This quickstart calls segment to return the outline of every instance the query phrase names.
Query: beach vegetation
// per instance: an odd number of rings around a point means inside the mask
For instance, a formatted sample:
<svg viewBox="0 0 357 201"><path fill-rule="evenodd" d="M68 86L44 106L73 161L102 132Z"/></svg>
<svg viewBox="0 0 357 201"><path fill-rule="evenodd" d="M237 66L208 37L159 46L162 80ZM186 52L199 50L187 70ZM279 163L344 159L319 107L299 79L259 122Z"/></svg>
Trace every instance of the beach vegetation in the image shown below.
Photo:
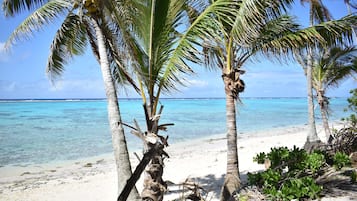
<svg viewBox="0 0 357 201"><path fill-rule="evenodd" d="M340 152L336 152L333 157L333 166L338 170L339 170L343 167L349 166L351 165L351 161L348 155L344 153Z"/></svg>
<svg viewBox="0 0 357 201"><path fill-rule="evenodd" d="M17 1L5 0L2 3L2 8L6 16L11 17L18 15L25 11L31 12L29 16L12 32L5 45L8 48L17 42L22 40L31 38L34 32L40 31L46 26L53 25L54 22L61 22L52 42L47 64L46 71L50 79L54 81L63 74L66 65L74 56L83 55L87 46L91 47L94 56L97 60L100 66L104 83L104 87L107 99L109 124L112 136L112 142L117 169L118 193L122 190L127 180L131 175L131 169L124 131L121 118L116 87L113 77L115 76L121 85L128 83L135 85L130 78L129 74L122 64L120 55L128 55L120 52L117 46L121 41L125 40L119 30L125 30L130 21L126 12L122 11L129 11L132 7L131 1L110 1L88 0L81 1L57 0L50 1L36 0L21 0ZM138 194L135 187L130 196L131 200L137 200ZM117 23L119 18L121 23ZM116 20L113 20L113 15Z"/></svg>
<svg viewBox="0 0 357 201"><path fill-rule="evenodd" d="M348 108L345 109L345 111L350 111L353 113L348 117L341 119L350 123L352 127L355 127L357 124L357 92L357 88L350 91L351 97L350 97L347 99L348 103Z"/></svg>
<svg viewBox="0 0 357 201"><path fill-rule="evenodd" d="M273 200L312 199L316 199L319 198L324 186L317 181L322 178L325 173L329 171L330 167L335 167L339 170L350 165L350 159L346 154L339 152L332 154L322 151L315 151L309 154L306 150L295 147L293 149L289 149L286 147L280 147L276 148L272 148L269 153L262 152L256 155L253 160L259 164L264 164L264 160L271 160L271 165L266 171L255 173L248 173L248 184L258 186L267 197Z"/></svg>

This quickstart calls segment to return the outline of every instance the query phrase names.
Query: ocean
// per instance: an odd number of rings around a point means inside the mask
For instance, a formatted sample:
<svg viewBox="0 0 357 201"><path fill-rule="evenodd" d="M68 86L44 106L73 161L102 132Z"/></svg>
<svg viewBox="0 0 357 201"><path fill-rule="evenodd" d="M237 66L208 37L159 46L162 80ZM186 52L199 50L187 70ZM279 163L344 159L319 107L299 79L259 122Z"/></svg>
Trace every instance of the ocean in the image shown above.
<svg viewBox="0 0 357 201"><path fill-rule="evenodd" d="M107 154L112 152L111 136L108 125L106 100L7 100L0 101L0 167L7 166L23 166L69 160L73 160ZM174 123L174 126L168 127L168 131L160 134L169 135L169 143L173 143L225 133L225 99L162 99L160 103L164 105L164 109L160 123ZM305 125L307 121L307 103L306 98L243 98L241 103L237 103L237 124L239 136L251 132L282 127ZM123 122L133 125L133 118L141 124L143 130L145 125L141 99L121 99L119 103ZM343 111L348 105L346 98L334 98L330 100L331 108L330 121L338 120L349 115ZM126 127L126 134L130 151L140 150L143 144L130 133L130 129ZM319 109L316 108L317 122L319 122Z"/></svg>

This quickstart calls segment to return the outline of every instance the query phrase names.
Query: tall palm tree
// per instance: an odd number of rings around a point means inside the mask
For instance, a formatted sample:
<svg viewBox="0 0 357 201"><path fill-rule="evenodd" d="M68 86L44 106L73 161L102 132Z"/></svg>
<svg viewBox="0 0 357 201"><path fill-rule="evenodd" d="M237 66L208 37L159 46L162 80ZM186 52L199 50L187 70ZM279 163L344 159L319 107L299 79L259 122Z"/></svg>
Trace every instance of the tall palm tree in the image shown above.
<svg viewBox="0 0 357 201"><path fill-rule="evenodd" d="M329 105L328 97L324 96L327 90L332 87L337 87L342 81L351 76L355 73L357 73L357 57L356 55L357 51L356 47L332 47L327 49L321 54L316 58L314 58L313 71L313 87L317 95L317 101L320 107L321 115L326 136L326 140L330 140L331 133L328 122L328 103Z"/></svg>
<svg viewBox="0 0 357 201"><path fill-rule="evenodd" d="M308 111L308 128L307 139L305 145L304 144L305 149L309 150L316 144L322 143L317 134L315 119L313 92L312 75L313 69L313 57L316 53L314 47L310 46L307 50L304 56L307 58L306 66L303 66L306 75L307 85L307 89ZM302 4L306 2L310 4L309 13L309 26L313 26L322 22L330 21L332 19L331 15L328 10L323 4L321 0L300 0Z"/></svg>
<svg viewBox="0 0 357 201"><path fill-rule="evenodd" d="M114 5L112 1L86 0L82 1L78 0L73 1L67 0L55 0L51 1L35 0L30 1L24 0L16 1L4 0L2 7L6 16L13 16L25 10L30 10L37 9L20 24L14 31L9 38L6 44L9 48L16 40L27 38L44 26L50 24L57 18L64 17L63 22L59 28L55 36L51 46L47 66L47 71L51 79L54 79L62 74L64 70L64 66L72 56L83 54L88 43L90 44L94 55L97 59L100 65L107 98L108 110L108 118L112 136L112 141L117 168L118 178L118 193L123 188L127 180L131 174L131 168L129 158L119 107L115 83L113 79L113 69L117 69L117 76L121 78L122 84L126 80L132 81L128 73L121 64L117 48L112 48L119 41L121 36L114 31L126 28L124 27L119 27L118 24L114 24L110 17L113 13L124 16L122 10L129 9L118 2ZM130 200L136 200L138 196L136 189L131 194Z"/></svg>

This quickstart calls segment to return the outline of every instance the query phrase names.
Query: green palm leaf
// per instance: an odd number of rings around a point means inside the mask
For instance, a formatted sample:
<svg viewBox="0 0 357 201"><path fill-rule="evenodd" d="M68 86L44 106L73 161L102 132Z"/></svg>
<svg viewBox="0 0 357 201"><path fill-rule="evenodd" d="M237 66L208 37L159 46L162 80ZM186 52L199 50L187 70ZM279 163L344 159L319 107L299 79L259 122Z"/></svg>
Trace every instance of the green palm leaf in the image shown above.
<svg viewBox="0 0 357 201"><path fill-rule="evenodd" d="M4 47L9 47L18 41L24 38L27 39L31 38L33 36L33 32L38 31L42 29L44 25L48 25L54 22L55 18L56 18L62 14L66 13L71 6L69 2L65 0L54 0L50 1L35 11L20 24L12 33L6 43Z"/></svg>
<svg viewBox="0 0 357 201"><path fill-rule="evenodd" d="M83 54L87 43L87 36L86 38L87 31L83 25L79 16L74 14L70 13L66 18L57 32L50 48L50 54L48 60L47 67L46 71L51 79L55 78L61 75L64 69L64 65L68 63L69 59L70 59L75 55Z"/></svg>
<svg viewBox="0 0 357 201"><path fill-rule="evenodd" d="M4 0L2 6L2 8L6 16L14 16L15 14L20 13L23 11L31 10L43 5L44 4L48 2L48 0Z"/></svg>
<svg viewBox="0 0 357 201"><path fill-rule="evenodd" d="M233 19L226 17L237 11L234 7L236 4L226 0L219 0L214 2L201 13L192 23L188 28L181 36L175 44L175 48L172 52L170 58L167 62L167 66L163 74L159 84L159 88L169 89L175 86L175 85L171 83L182 83L179 76L182 72L191 73L193 72L187 62L202 63L200 50L198 49L204 41L213 41L223 33L217 32L217 27L220 26L218 19L211 17L215 15L219 16L223 19L225 19L225 23L233 25Z"/></svg>

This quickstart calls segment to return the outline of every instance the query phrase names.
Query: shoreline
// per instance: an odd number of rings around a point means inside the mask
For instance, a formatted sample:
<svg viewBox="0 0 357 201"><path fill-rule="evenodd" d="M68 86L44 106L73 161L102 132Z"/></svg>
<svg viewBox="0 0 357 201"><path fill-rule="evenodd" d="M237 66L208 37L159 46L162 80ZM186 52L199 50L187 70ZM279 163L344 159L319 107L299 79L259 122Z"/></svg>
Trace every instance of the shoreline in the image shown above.
<svg viewBox="0 0 357 201"><path fill-rule="evenodd" d="M60 163L41 164L24 167L0 167L0 200L56 200L116 200L116 176L114 158L111 153L103 155ZM226 139L225 134L219 134L184 142L180 142L170 145L166 150L171 157L165 160L164 179L170 182L168 194L165 195L165 200L172 200L179 195L180 185L188 179L197 182L210 192L211 200L216 200L219 195L219 191L224 178L226 162ZM240 172L243 182L245 181L247 172L252 172L264 169L264 165L260 165L253 162L253 157L260 152L268 152L272 146L286 146L290 148L294 146L302 147L306 138L306 127L305 125L280 128L276 128L269 130L238 135L238 144L239 164ZM133 170L139 161L131 151L130 153ZM318 128L320 138L324 140L321 124ZM137 187L140 193L142 186L142 180L138 180ZM332 124L341 126L337 121ZM142 153L138 153L141 158Z"/></svg>
<svg viewBox="0 0 357 201"><path fill-rule="evenodd" d="M12 172L18 174L23 169L28 169L35 170L38 168L39 170L44 169L53 169L60 168L66 166L77 165L81 163L94 163L99 160L114 160L113 153L109 151L108 153L104 153L93 156L74 159L64 160L55 160L44 163L36 163L14 164L4 165L0 166L0 179L5 175L14 176L10 174L6 174ZM284 135L287 133L296 132L302 130L307 125L292 125L294 126L289 126L273 128L265 130L264 131L260 130L245 132L238 133L238 140L247 138L256 137L260 137L276 135ZM214 140L222 138L226 139L226 134L223 133L219 134L211 134L207 136L202 136L188 140L179 140L171 144L169 139L169 145L168 150L171 146L184 145L189 144L192 142L197 143L201 141ZM131 155L134 153L141 153L143 150L138 149L129 151Z"/></svg>

